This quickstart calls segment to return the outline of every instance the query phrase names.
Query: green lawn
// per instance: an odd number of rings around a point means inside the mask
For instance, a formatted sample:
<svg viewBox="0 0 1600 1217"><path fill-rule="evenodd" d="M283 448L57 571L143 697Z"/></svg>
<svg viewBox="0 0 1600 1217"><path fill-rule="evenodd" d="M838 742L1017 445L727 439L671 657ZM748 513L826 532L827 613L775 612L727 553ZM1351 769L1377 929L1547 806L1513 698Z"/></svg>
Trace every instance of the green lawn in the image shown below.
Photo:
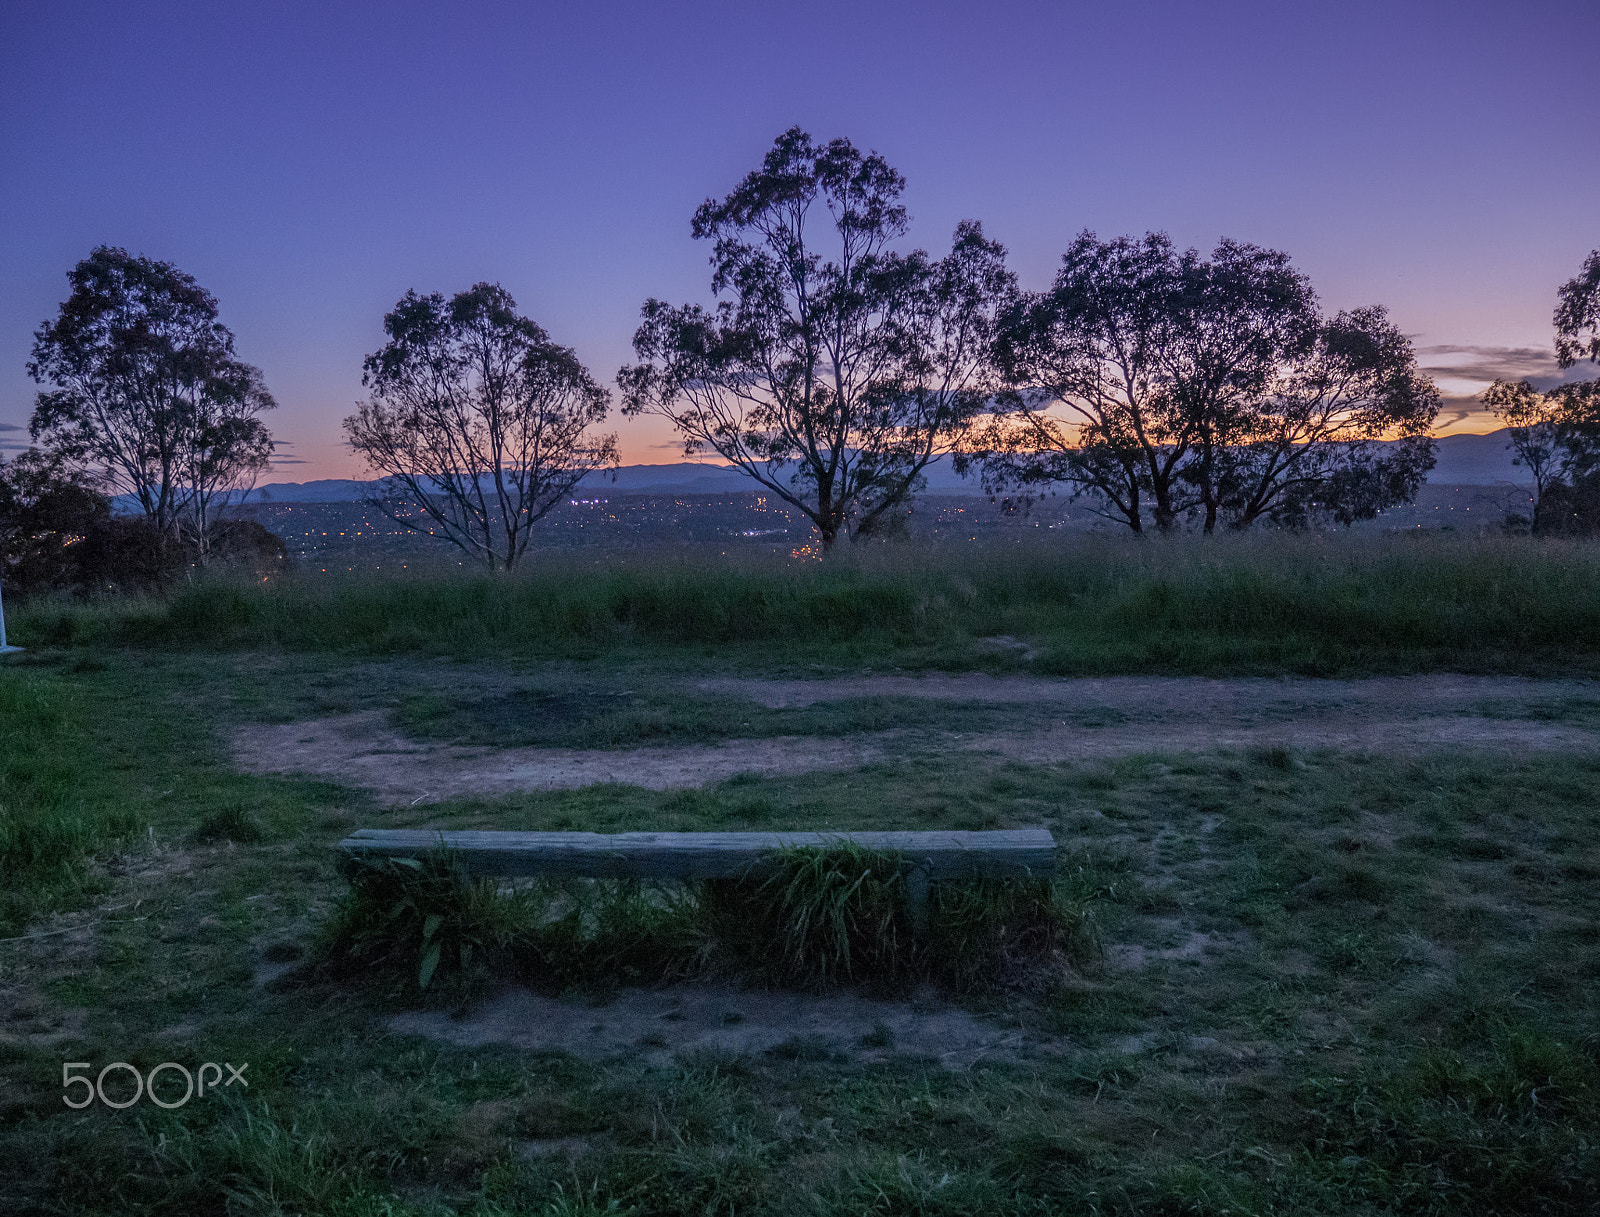
<svg viewBox="0 0 1600 1217"><path fill-rule="evenodd" d="M248 613L228 649L190 649L172 631L182 598L161 607L83 610L103 640L56 648L24 634L57 610L28 609L16 632L34 648L0 668L0 798L6 922L0 947L0 1211L83 1213L1284 1213L1593 1213L1600 1166L1600 890L1600 759L1453 753L1381 759L1283 749L1036 766L921 748L880 766L666 792L616 785L384 811L353 789L234 773L225 754L228 725L246 718L294 720L382 699L416 735L474 740L497 720L472 699L369 687L367 657L406 624L371 625L361 644L322 652L283 636L265 650ZM1063 870L1104 951L1048 992L965 998L998 1024L1061 1037L1064 1052L958 1071L908 1056L866 1064L803 1051L649 1061L457 1047L385 1033L393 989L279 970L308 962L343 890L327 847L352 826L421 823L532 828L987 827L1046 823L1064 844ZM706 642L669 647L646 639L582 669L620 691L644 687L646 703L522 720L523 738L615 747L760 730L834 730L839 710L765 712L725 701L675 706L648 692L657 677L702 669ZM62 1063L248 1061L249 1089L227 1088L178 1109L70 1110L62 1103ZM845 707L844 729L1005 729L1009 710L937 707L919 727L912 708L894 701ZM777 650L775 669L814 653L850 661L814 640ZM532 585L505 583L472 594L519 604ZM1571 550L1559 579L1586 579L1588 557ZM261 610L287 632L291 614L267 592ZM725 664L748 673L760 663L754 643ZM976 618L955 633L973 639L1005 622ZM549 668L552 696L573 669ZM150 630L142 648L117 632Z"/></svg>

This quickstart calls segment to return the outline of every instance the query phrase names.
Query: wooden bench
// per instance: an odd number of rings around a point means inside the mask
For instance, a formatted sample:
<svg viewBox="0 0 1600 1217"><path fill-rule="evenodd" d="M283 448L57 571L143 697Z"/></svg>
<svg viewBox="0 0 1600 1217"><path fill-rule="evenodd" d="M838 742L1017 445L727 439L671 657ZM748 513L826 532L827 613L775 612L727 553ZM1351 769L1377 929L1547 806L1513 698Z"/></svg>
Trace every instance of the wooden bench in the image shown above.
<svg viewBox="0 0 1600 1217"><path fill-rule="evenodd" d="M1055 844L1049 830L1038 828L1000 831L623 833L399 830L361 829L339 843L338 849L355 858L414 857L440 847L451 851L468 873L485 876L556 876L690 881L741 877L758 868L773 851L784 848L852 845L872 851L897 854L930 879L978 877L1012 878L1050 875L1055 865Z"/></svg>
<svg viewBox="0 0 1600 1217"><path fill-rule="evenodd" d="M351 858L413 858L439 848L449 850L469 874L488 877L548 876L679 881L737 878L758 872L776 850L788 847L824 848L843 845L899 855L908 865L912 908L919 921L926 912L928 882L960 878L1020 878L1049 876L1055 868L1055 842L1046 828L995 831L626 833L400 830L361 829L339 843L338 849Z"/></svg>

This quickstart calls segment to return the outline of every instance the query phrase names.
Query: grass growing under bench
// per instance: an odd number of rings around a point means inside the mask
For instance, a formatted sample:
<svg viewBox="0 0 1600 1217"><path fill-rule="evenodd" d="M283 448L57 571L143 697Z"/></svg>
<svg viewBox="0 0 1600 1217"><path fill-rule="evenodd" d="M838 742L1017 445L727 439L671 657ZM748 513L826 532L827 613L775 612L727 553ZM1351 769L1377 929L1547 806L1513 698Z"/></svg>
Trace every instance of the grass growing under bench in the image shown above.
<svg viewBox="0 0 1600 1217"><path fill-rule="evenodd" d="M1047 879L957 880L932 884L924 925L913 915L906 863L901 858L845 846L779 849L758 875L660 887L629 881L541 881L503 889L493 880L472 878L447 850L412 858L347 859L342 867L352 889L324 933L321 950L328 967L364 986L388 982L401 994L437 987L470 994L513 979L544 989L607 989L729 974L752 982L820 989L851 983L894 994L931 980L968 992L1021 984L1047 989L1067 966L1094 958L1099 950L1087 914L1067 886Z"/></svg>

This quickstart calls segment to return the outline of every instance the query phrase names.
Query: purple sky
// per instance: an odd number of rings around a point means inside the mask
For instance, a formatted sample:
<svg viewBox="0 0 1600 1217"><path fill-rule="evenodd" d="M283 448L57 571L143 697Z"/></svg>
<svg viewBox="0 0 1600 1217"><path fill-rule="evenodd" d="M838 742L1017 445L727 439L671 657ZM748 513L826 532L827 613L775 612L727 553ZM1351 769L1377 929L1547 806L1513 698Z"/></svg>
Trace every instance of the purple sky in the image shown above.
<svg viewBox="0 0 1600 1217"><path fill-rule="evenodd" d="M643 299L708 300L707 250L687 234L694 206L731 188L790 124L880 150L907 178L913 242L937 250L966 216L1004 242L1026 287L1044 287L1069 239L1087 226L1104 236L1160 228L1207 249L1221 234L1288 250L1331 307L1386 303L1459 398L1493 375L1549 372L1553 294L1600 241L1600 5L1593 0L1206 3L614 4L95 3L0 3L0 424L25 424L36 388L22 370L33 331L66 296L65 271L101 242L177 263L218 296L242 356L263 368L281 407L271 422L288 458L275 480L359 475L338 428L360 393L360 358L381 344L381 316L406 289L453 291L493 279L608 384L623 361ZM664 424L617 421L629 463L678 460ZM1490 430L1493 422L1475 415L1441 430Z"/></svg>

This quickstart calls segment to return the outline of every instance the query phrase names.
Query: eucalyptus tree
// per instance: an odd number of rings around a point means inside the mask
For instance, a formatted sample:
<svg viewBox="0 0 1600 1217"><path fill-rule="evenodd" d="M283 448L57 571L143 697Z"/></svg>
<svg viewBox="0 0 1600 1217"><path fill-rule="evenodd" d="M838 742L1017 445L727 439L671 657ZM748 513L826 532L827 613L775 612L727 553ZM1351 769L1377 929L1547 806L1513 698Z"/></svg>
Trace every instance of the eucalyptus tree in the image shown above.
<svg viewBox="0 0 1600 1217"><path fill-rule="evenodd" d="M1347 525L1413 499L1434 462L1433 428L1440 406L1438 389L1417 367L1413 345L1378 305L1339 313L1323 321L1285 354L1270 381L1246 398L1214 457L1214 495L1231 527L1244 530L1265 516L1284 525L1303 526L1320 516Z"/></svg>
<svg viewBox="0 0 1600 1217"><path fill-rule="evenodd" d="M183 448L181 474L187 493L187 506L179 519L180 529L189 533L201 560L208 558L219 509L244 498L269 466L275 447L270 432L254 415L275 405L257 369L245 366L235 377L228 395L205 395L193 401L190 438Z"/></svg>
<svg viewBox="0 0 1600 1217"><path fill-rule="evenodd" d="M429 523L468 554L494 569L512 568L528 549L534 526L585 476L617 465L616 436L590 433L608 414L609 393L594 381L573 350L557 345L537 323L518 314L513 297L500 285L480 283L451 297L408 291L383 321L388 344L365 360L363 382L371 394L344 423L350 445L382 480L384 493L372 502L402 526L420 531Z"/></svg>
<svg viewBox="0 0 1600 1217"><path fill-rule="evenodd" d="M1185 505L1175 502L1176 474L1194 436L1161 389L1157 358L1172 317L1174 248L1164 233L1104 242L1086 231L1065 252L1051 292L1013 298L997 326L996 355L1004 376L1014 387L977 441L986 483L994 488L1015 486L1028 490L1065 482L1077 494L1091 492L1102 500L1107 514L1142 532L1150 496L1158 496L1158 519L1170 523Z"/></svg>
<svg viewBox="0 0 1600 1217"><path fill-rule="evenodd" d="M1188 512L1201 511L1210 529L1219 509L1219 452L1238 436L1251 399L1269 380L1280 358L1314 324L1314 299L1308 283L1281 253L1224 240L1207 260L1193 250L1179 252L1164 232L1104 241L1086 231L1066 251L1051 291L1015 301L1001 328L996 350L1013 389L979 443L989 484L1039 487L1059 481L1102 498L1108 514L1141 532L1147 515L1160 530L1173 529Z"/></svg>
<svg viewBox="0 0 1600 1217"><path fill-rule="evenodd" d="M218 320L218 301L189 275L171 265L102 245L68 272L72 290L55 319L37 330L27 370L38 383L55 386L39 394L29 431L48 453L98 476L109 490L133 496L161 538L170 538L186 527L195 533L202 552L216 498L248 485L268 466L273 440L259 416L275 405L257 369L235 358L233 334Z"/></svg>
<svg viewBox="0 0 1600 1217"><path fill-rule="evenodd" d="M1287 254L1223 238L1208 260L1191 249L1176 257L1170 321L1157 360L1163 395L1171 399L1174 413L1190 427L1194 442L1177 475L1198 497L1196 512L1206 533L1214 531L1245 455L1262 439L1263 405L1282 366L1313 347L1317 317L1316 298L1308 278L1293 268Z"/></svg>
<svg viewBox="0 0 1600 1217"><path fill-rule="evenodd" d="M1051 291L1017 300L1000 325L997 354L1010 386L966 462L982 462L986 485L1036 491L1058 484L1101 499L1105 514L1143 532L1146 519L1165 532L1192 518L1209 533L1221 523L1243 529L1265 515L1293 523L1337 500L1334 516L1359 518L1410 496L1432 459L1426 432L1437 412L1437 395L1416 368L1410 345L1376 308L1322 318L1312 286L1283 253L1225 239L1209 255L1177 250L1165 233L1102 240L1086 231L1068 248ZM1398 449L1377 444L1385 437L1401 439Z"/></svg>
<svg viewBox="0 0 1600 1217"><path fill-rule="evenodd" d="M1576 276L1558 290L1558 302L1554 317L1558 363L1564 370L1584 359L1600 362L1600 248L1589 254Z"/></svg>
<svg viewBox="0 0 1600 1217"><path fill-rule="evenodd" d="M1564 432L1562 398L1537 390L1528 379L1515 382L1496 380L1483 395L1484 404L1507 429L1516 464L1527 471L1533 486L1533 529L1540 532L1542 506L1552 488L1565 479L1572 461Z"/></svg>
<svg viewBox="0 0 1600 1217"><path fill-rule="evenodd" d="M1507 429L1515 463L1528 471L1533 485L1533 531L1537 533L1582 531L1587 532L1600 528L1600 518L1595 515L1595 501L1600 490L1600 379L1562 384L1543 392L1526 380L1514 382L1498 380L1483 395L1484 402Z"/></svg>
<svg viewBox="0 0 1600 1217"><path fill-rule="evenodd" d="M1528 381L1496 380L1483 396L1483 401L1508 430L1516 464L1528 470L1534 486L1534 532L1549 531L1553 523L1547 510L1551 501L1562 501L1555 515L1565 514L1574 488L1600 470L1600 379L1562 384L1543 392ZM1558 367L1567 369L1586 359L1600 362L1600 249L1590 253L1577 275L1559 288L1553 320Z"/></svg>
<svg viewBox="0 0 1600 1217"><path fill-rule="evenodd" d="M999 386L990 356L996 316L1015 289L1002 249L973 222L959 224L948 256L893 248L908 230L903 177L876 153L863 153L843 138L820 144L796 127L778 137L763 163L722 200L707 200L693 215L692 236L712 242L714 308L647 300L633 342L638 362L619 371L625 414L655 414L670 420L683 439L685 454L713 453L806 515L828 549L842 535L853 538L880 532L917 491L930 461L961 446L974 419Z"/></svg>

